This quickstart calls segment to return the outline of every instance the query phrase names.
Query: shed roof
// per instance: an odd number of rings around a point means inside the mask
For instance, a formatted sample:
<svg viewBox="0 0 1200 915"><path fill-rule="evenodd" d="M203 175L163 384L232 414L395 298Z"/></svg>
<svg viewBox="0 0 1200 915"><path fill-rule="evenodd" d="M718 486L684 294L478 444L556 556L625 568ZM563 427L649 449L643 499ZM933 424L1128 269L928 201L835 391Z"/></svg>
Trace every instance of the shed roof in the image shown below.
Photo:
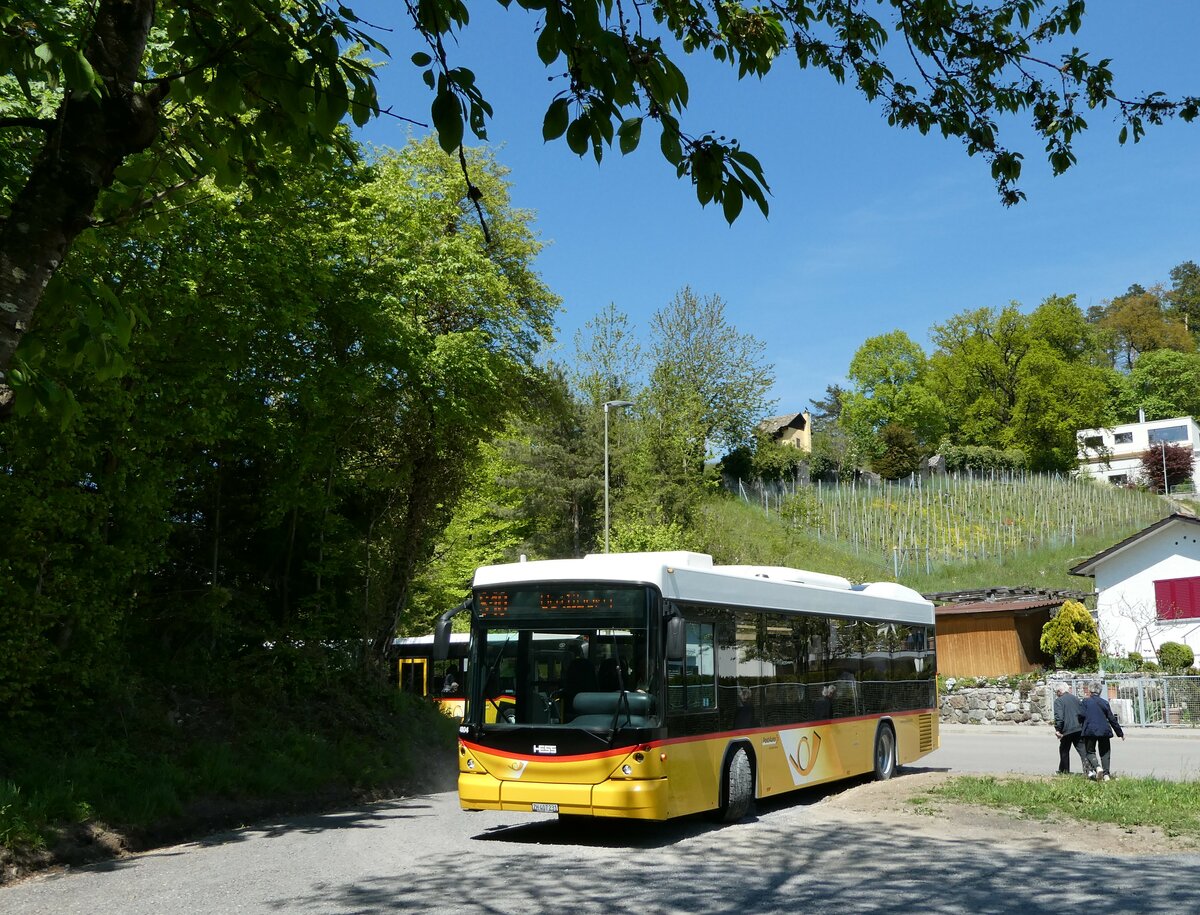
<svg viewBox="0 0 1200 915"><path fill-rule="evenodd" d="M1021 616L1044 610L1054 609L1062 606L1062 601L1044 598L1021 600L960 602L935 607L935 618L954 615L987 614L997 613Z"/></svg>
<svg viewBox="0 0 1200 915"><path fill-rule="evenodd" d="M1141 530L1073 567L1069 570L1070 574L1094 578L1097 566L1119 554L1163 529L1174 524L1191 525L1200 525L1200 519L1190 514L1175 512Z"/></svg>

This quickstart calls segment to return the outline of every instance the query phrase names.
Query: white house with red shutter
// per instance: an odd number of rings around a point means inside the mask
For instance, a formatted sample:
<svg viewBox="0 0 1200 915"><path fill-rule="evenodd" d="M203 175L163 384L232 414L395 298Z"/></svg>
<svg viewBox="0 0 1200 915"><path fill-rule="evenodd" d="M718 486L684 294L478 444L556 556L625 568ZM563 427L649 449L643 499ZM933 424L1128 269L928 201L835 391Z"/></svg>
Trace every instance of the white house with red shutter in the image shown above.
<svg viewBox="0 0 1200 915"><path fill-rule="evenodd" d="M1070 569L1071 574L1095 578L1096 614L1102 643L1107 653L1123 657L1128 651L1139 651L1147 660L1156 659L1158 646L1167 641L1188 644L1200 659L1200 518L1178 512L1170 515Z"/></svg>

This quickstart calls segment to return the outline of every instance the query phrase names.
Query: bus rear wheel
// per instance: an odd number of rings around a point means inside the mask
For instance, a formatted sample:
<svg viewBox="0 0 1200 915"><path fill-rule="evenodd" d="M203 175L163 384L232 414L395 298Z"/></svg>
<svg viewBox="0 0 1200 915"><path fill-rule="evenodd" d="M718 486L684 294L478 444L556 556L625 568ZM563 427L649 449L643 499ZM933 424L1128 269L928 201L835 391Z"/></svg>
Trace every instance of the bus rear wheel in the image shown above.
<svg viewBox="0 0 1200 915"><path fill-rule="evenodd" d="M753 799L753 770L748 753L744 747L738 747L728 760L725 771L724 800L718 812L720 821L727 822L735 822L744 818L748 812Z"/></svg>
<svg viewBox="0 0 1200 915"><path fill-rule="evenodd" d="M874 753L874 772L876 780L886 780L891 778L895 773L897 766L896 736L890 724L885 723L880 725L876 733Z"/></svg>

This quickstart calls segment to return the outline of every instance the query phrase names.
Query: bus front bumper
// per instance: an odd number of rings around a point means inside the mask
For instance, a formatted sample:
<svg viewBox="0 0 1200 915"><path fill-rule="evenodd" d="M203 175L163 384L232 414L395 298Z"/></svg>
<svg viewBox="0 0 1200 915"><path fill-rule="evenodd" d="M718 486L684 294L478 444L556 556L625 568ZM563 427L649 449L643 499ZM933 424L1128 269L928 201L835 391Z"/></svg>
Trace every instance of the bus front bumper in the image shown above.
<svg viewBox="0 0 1200 915"><path fill-rule="evenodd" d="M460 804L466 810L496 810L538 812L557 812L561 814L664 820L668 818L668 784L666 779L609 780L596 785L540 782L524 782L517 780L499 780L485 773L460 773L458 781Z"/></svg>

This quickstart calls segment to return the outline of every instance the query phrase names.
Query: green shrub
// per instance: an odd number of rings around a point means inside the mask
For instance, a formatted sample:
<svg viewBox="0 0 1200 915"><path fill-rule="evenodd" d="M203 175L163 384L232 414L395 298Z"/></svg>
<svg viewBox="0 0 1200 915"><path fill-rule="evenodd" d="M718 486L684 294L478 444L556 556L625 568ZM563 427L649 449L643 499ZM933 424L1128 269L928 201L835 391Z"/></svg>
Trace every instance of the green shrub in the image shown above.
<svg viewBox="0 0 1200 915"><path fill-rule="evenodd" d="M1099 669L1105 672L1117 674L1122 673L1135 673L1140 671L1144 662L1126 657L1122 658L1110 656L1104 656L1099 659L1098 665Z"/></svg>
<svg viewBox="0 0 1200 915"><path fill-rule="evenodd" d="M1128 660L1140 666L1144 661L1143 655L1140 652L1132 651L1127 654Z"/></svg>
<svg viewBox="0 0 1200 915"><path fill-rule="evenodd" d="M1095 671L1099 655L1100 643L1096 625L1091 615L1081 602L1067 600L1056 614L1044 625L1040 642L1041 650L1053 656L1058 666L1076 670Z"/></svg>
<svg viewBox="0 0 1200 915"><path fill-rule="evenodd" d="M883 452L871 462L871 468L884 480L896 480L911 475L920 468L922 457L920 445L915 434L908 429L891 422L878 433Z"/></svg>
<svg viewBox="0 0 1200 915"><path fill-rule="evenodd" d="M1171 672L1180 671L1191 667L1195 659L1193 650L1187 645L1176 642L1168 641L1161 644L1158 649L1158 661L1164 669Z"/></svg>
<svg viewBox="0 0 1200 915"><path fill-rule="evenodd" d="M1156 673L1160 671L1160 665L1154 662L1146 661L1148 662L1144 662L1143 668L1144 672L1151 673Z"/></svg>
<svg viewBox="0 0 1200 915"><path fill-rule="evenodd" d="M1016 449L1006 451L985 446L961 446L949 445L941 448L940 453L945 460L947 471L952 472L960 471L1018 473L1028 469L1028 458L1023 451Z"/></svg>

